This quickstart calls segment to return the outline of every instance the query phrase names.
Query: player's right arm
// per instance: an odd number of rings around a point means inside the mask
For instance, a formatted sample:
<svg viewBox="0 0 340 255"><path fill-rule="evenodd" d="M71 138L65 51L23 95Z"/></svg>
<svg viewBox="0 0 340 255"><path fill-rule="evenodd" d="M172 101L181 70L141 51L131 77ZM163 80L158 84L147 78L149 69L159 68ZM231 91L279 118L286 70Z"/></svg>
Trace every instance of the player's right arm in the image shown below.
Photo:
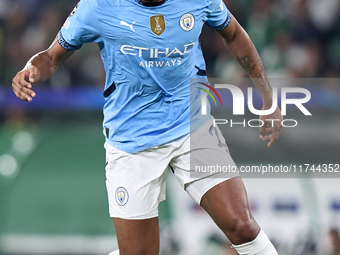
<svg viewBox="0 0 340 255"><path fill-rule="evenodd" d="M32 101L36 95L32 88L32 84L43 82L52 76L63 62L72 55L74 51L80 49L84 43L94 42L101 43L100 22L97 16L97 0L81 0L74 9L59 32L56 38L50 47L46 50L37 54L30 59L22 71L21 71L14 77L12 84L13 90L17 97L26 101Z"/></svg>
<svg viewBox="0 0 340 255"><path fill-rule="evenodd" d="M22 100L31 102L36 95L36 94L32 89L32 84L39 83L44 81L50 78L57 70L60 65L68 58L72 55L74 51L69 51L65 49L58 43L56 38L48 49L37 54L32 57L27 63L22 71L18 72L12 81L12 88L15 94L18 98Z"/></svg>

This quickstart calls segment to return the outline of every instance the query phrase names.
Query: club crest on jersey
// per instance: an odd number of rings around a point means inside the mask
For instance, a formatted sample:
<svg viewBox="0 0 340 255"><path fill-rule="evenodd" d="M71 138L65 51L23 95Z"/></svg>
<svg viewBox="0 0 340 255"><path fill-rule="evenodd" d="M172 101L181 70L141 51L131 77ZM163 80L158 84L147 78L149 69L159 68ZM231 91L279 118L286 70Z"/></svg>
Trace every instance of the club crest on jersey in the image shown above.
<svg viewBox="0 0 340 255"><path fill-rule="evenodd" d="M123 206L128 202L129 196L128 192L127 191L124 187L119 187L116 191L115 197L116 195L116 201L119 206Z"/></svg>
<svg viewBox="0 0 340 255"><path fill-rule="evenodd" d="M181 28L185 31L189 31L192 30L195 24L195 20L194 16L190 13L187 13L183 15L180 20L180 24Z"/></svg>
<svg viewBox="0 0 340 255"><path fill-rule="evenodd" d="M165 24L165 20L163 15L155 15L150 17L150 25L151 31L155 34L159 36L164 32L166 27Z"/></svg>

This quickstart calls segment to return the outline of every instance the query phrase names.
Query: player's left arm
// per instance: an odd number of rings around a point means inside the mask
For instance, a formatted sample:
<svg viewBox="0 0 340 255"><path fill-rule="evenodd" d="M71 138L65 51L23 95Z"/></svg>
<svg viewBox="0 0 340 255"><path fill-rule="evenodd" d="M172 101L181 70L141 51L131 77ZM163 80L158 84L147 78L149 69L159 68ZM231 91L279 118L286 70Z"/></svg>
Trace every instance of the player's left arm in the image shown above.
<svg viewBox="0 0 340 255"><path fill-rule="evenodd" d="M261 94L263 102L263 111L271 108L273 99L272 96L272 88L269 82L260 57L255 47L247 33L232 15L231 20L228 26L218 32L222 37L226 46L229 51L238 62L251 79ZM268 147L272 146L273 144L279 137L282 125L283 117L278 106L273 114L264 116L260 116L260 120L264 121L265 125L260 128L260 138L264 141L268 141ZM272 121L267 121L265 120L274 119L280 121L273 121L274 124L272 128Z"/></svg>

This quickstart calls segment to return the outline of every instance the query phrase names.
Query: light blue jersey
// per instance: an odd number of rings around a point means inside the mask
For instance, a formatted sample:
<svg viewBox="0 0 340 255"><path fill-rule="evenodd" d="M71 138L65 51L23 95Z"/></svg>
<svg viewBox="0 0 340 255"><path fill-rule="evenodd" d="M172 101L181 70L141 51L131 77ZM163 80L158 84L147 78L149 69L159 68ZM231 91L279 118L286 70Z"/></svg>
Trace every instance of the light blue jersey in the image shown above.
<svg viewBox="0 0 340 255"><path fill-rule="evenodd" d="M172 141L193 131L210 119L210 115L200 115L201 89L190 90L190 78L205 78L205 64L200 45L199 37L204 23L216 30L221 30L229 24L231 15L221 0L163 0L162 2L146 4L136 0L82 0L68 18L58 35L58 43L67 50L75 50L80 48L82 44L89 42L96 42L99 46L106 73L104 117L103 124L107 142L117 149L132 153Z"/></svg>

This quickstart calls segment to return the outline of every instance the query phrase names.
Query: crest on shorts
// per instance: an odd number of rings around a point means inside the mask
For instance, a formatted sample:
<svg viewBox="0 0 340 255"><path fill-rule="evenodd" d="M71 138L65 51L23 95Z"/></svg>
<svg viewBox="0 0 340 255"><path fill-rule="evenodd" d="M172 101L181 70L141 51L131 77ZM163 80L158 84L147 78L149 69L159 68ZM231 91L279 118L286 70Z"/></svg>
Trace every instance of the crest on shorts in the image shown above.
<svg viewBox="0 0 340 255"><path fill-rule="evenodd" d="M127 191L124 187L119 187L116 191L115 198L116 196L116 201L119 206L123 206L128 202L129 196L128 192Z"/></svg>
<svg viewBox="0 0 340 255"><path fill-rule="evenodd" d="M165 24L165 20L163 15L155 15L150 17L150 25L151 31L155 34L159 36L164 32L166 27Z"/></svg>
<svg viewBox="0 0 340 255"><path fill-rule="evenodd" d="M194 16L190 13L187 13L183 15L180 20L180 24L181 28L185 31L189 31L192 30L195 24L195 20Z"/></svg>

